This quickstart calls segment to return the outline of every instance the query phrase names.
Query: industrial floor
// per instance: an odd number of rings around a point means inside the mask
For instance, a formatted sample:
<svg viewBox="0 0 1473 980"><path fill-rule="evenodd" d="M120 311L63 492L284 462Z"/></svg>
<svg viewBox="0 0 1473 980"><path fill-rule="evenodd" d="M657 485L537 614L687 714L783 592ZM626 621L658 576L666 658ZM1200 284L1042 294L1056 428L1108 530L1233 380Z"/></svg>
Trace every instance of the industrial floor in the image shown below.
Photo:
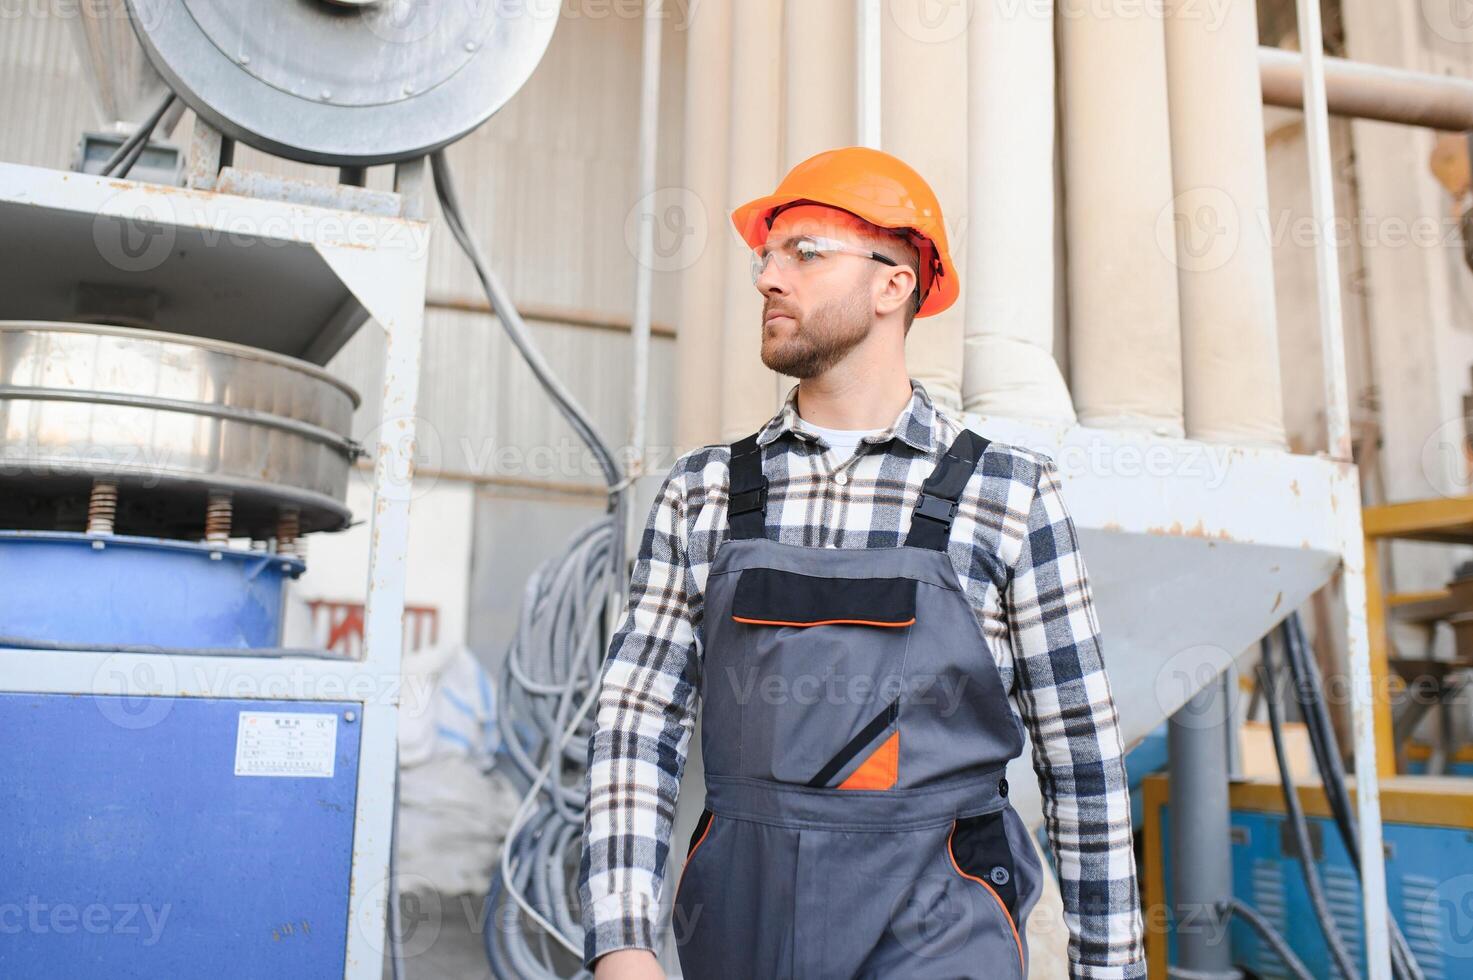
<svg viewBox="0 0 1473 980"><path fill-rule="evenodd" d="M491 976L484 952L482 918L484 897L466 896L435 895L416 910L406 906L404 922L405 938L405 976L399 980L488 980ZM392 978L392 972L386 951L383 974L385 980Z"/></svg>
<svg viewBox="0 0 1473 980"><path fill-rule="evenodd" d="M488 980L491 976L483 945L484 896L434 894L428 897L408 896L403 901L401 918L404 935L404 976L399 980ZM558 959L557 966L561 976L573 976L579 964L569 955ZM386 980L392 980L392 971L386 949L382 977Z"/></svg>

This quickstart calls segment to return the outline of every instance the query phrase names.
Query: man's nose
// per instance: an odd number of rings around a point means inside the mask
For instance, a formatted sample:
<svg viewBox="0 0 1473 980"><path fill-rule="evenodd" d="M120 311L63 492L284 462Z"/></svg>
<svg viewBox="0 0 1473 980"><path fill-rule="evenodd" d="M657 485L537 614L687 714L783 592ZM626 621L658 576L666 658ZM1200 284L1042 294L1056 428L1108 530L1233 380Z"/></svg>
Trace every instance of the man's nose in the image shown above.
<svg viewBox="0 0 1473 980"><path fill-rule="evenodd" d="M765 295L770 295L774 293L783 293L787 291L787 286L782 276L780 263L773 256L769 255L764 264L755 284L759 291Z"/></svg>

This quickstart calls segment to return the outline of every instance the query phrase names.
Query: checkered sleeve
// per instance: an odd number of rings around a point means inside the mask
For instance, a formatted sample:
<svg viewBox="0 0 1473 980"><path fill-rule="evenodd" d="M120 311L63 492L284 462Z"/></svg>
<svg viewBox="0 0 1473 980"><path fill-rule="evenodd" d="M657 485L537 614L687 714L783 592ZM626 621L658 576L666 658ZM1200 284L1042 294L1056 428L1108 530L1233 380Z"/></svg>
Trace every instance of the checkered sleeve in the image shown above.
<svg viewBox="0 0 1473 980"><path fill-rule="evenodd" d="M651 510L632 572L627 608L599 674L594 726L587 750L587 793L579 877L585 968L611 950L636 947L656 950L660 892L679 784L694 723L695 672L692 587L687 558L683 466L678 462L661 486Z"/></svg>
<svg viewBox="0 0 1473 980"><path fill-rule="evenodd" d="M1129 792L1118 720L1102 658L1098 624L1076 530L1061 494L1056 464L1041 454L1021 551L1009 584L1006 604L1016 667L1019 706L1033 744L1033 763L1041 783L1044 818L1059 875L1065 921L1070 931L1069 953L1071 976L1091 980L1145 977L1142 922L1133 850Z"/></svg>

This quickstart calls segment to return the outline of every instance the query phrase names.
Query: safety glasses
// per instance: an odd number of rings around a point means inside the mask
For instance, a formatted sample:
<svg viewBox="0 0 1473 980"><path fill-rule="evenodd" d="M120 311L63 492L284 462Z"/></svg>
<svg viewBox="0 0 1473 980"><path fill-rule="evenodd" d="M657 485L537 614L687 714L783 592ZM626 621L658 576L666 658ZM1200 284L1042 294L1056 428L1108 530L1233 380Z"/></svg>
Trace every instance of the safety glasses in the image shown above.
<svg viewBox="0 0 1473 980"><path fill-rule="evenodd" d="M839 240L817 236L806 235L792 237L780 242L765 242L751 252L751 275L754 285L760 277L769 258L775 258L780 269L810 270L821 266L830 256L838 254L851 254L875 260L890 266L899 265L897 261L881 253L853 245Z"/></svg>

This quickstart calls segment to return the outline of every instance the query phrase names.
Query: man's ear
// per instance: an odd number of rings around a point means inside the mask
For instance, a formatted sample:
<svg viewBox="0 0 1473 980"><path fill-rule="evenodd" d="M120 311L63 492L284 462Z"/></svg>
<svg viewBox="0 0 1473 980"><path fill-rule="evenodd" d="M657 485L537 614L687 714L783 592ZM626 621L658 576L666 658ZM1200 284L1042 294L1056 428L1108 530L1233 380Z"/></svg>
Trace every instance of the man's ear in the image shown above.
<svg viewBox="0 0 1473 980"><path fill-rule="evenodd" d="M906 305L912 302L917 280L913 269L906 265L886 268L882 286L876 299L876 314L882 316L898 310L903 311Z"/></svg>

